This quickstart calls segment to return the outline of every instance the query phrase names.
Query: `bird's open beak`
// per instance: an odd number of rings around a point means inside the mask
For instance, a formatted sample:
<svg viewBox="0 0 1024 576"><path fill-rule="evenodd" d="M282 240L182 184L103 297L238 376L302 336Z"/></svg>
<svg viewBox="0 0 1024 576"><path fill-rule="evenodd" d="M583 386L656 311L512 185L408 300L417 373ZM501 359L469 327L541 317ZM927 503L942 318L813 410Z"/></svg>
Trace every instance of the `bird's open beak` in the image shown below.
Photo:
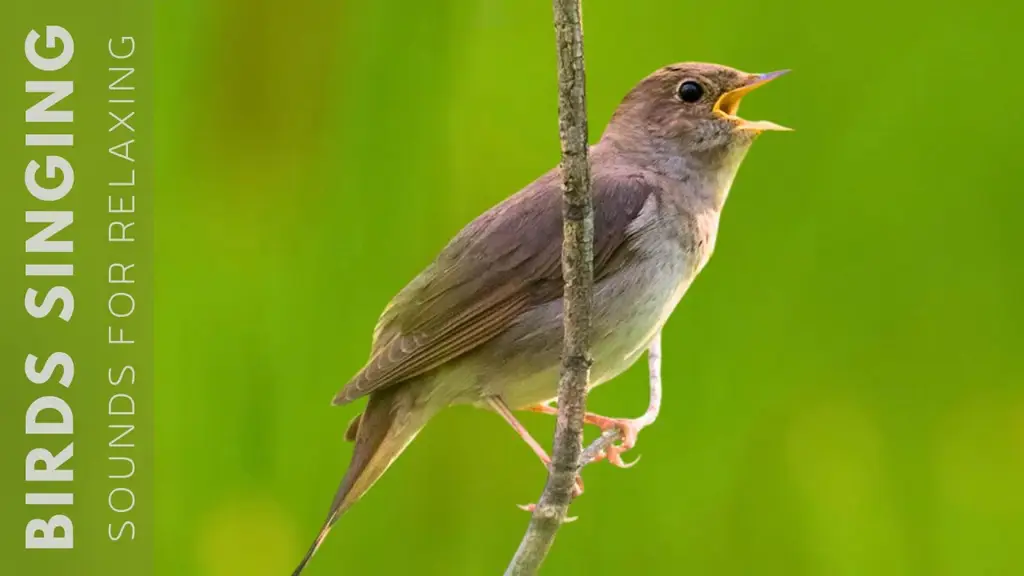
<svg viewBox="0 0 1024 576"><path fill-rule="evenodd" d="M725 93L718 100L713 109L714 113L735 123L737 130L745 130L758 132L767 131L788 131L793 130L769 121L749 121L736 116L742 98L748 93L790 71L788 69L762 74L751 74L747 82L740 87Z"/></svg>

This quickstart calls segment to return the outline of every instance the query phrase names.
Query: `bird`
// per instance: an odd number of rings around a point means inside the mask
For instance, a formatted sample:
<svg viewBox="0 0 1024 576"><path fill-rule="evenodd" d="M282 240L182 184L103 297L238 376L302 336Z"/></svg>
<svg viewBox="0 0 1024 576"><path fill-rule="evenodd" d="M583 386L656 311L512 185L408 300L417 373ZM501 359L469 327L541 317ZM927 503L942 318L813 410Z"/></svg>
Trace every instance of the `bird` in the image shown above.
<svg viewBox="0 0 1024 576"><path fill-rule="evenodd" d="M453 405L470 405L497 413L517 431L546 465L551 459L514 416L515 410L555 413L563 329L562 226L562 184L557 166L467 224L385 307L374 328L369 361L336 393L331 404L344 405L368 396L364 410L350 422L344 437L354 443L352 455L322 527L292 576L299 576L340 516L365 494L437 413ZM684 62L661 67L640 80L621 100L597 142L589 146L593 216L593 285L591 340L591 388L609 381L630 367L650 345L714 251L721 213L739 167L753 143L762 132L790 130L771 121L750 121L737 116L741 100L752 91L788 72L748 73L728 66L698 62ZM634 445L640 427L651 422L586 414L585 422L604 428L617 427L625 439L604 454L613 464L625 467L620 454ZM582 480L577 480L573 495L582 493Z"/></svg>

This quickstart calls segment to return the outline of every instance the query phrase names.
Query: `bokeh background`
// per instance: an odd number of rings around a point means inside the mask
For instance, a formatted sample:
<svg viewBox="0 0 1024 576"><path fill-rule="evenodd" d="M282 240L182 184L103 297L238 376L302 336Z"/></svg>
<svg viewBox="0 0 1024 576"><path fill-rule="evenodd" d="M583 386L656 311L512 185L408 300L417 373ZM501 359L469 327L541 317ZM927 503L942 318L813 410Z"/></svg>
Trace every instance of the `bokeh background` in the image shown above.
<svg viewBox="0 0 1024 576"><path fill-rule="evenodd" d="M665 334L665 404L660 421L640 437L641 464L628 472L599 464L586 469L587 494L572 506L580 520L561 531L544 574L1012 575L1024 573L1024 264L1020 92L1022 3L1006 0L824 3L813 0L705 2L584 0L591 138L596 139L620 98L639 79L661 65L684 60L715 61L750 71L795 70L744 103L744 115L794 126L795 134L765 134L749 155L730 196L715 257L673 317ZM466 223L558 162L555 55L549 2L440 0L428 2L184 0L156 6L156 149L157 573L162 575L251 576L288 574L317 529L351 453L341 434L361 405L330 408L330 397L366 359L373 322L388 300ZM537 499L546 475L529 450L498 418L465 407L440 415L368 495L339 523L309 569L310 574L485 575L503 571L529 519L513 505ZM624 417L641 413L647 401L643 365L590 396L593 410ZM524 415L527 425L548 443L554 422L540 415Z"/></svg>

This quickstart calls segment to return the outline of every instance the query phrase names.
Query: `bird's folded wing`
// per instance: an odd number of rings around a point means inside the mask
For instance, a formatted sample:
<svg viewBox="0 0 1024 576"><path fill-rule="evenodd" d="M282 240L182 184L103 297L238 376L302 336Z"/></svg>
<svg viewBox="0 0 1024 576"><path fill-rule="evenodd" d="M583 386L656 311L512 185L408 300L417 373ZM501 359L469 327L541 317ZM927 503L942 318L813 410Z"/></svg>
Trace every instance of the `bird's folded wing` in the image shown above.
<svg viewBox="0 0 1024 576"><path fill-rule="evenodd" d="M370 361L335 397L334 404L342 404L422 374L467 353L502 333L530 307L562 296L561 252L562 240L561 190L557 170L552 171L472 222L449 243L434 262L396 296L382 314L376 327ZM614 255L625 247L625 240L651 189L641 175L610 175L594 174L592 184L594 203L594 259L595 281L607 273Z"/></svg>

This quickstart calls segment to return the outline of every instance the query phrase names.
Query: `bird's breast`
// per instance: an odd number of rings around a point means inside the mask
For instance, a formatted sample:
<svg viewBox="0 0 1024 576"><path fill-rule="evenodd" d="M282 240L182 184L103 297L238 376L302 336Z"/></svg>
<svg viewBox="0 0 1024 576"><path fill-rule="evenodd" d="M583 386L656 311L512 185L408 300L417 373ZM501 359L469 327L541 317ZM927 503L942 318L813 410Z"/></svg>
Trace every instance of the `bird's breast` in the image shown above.
<svg viewBox="0 0 1024 576"><path fill-rule="evenodd" d="M591 386L600 385L625 371L643 354L654 335L660 330L681 300L710 253L714 240L712 231L701 237L697 230L700 226L690 226L682 237L678 228L662 220L653 221L632 235L627 246L628 255L617 269L595 283L592 304L591 355L594 361L591 372ZM562 344L562 299L558 298L527 310L513 326L470 356L444 370L443 380L464 382L465 390L460 401L477 403L489 395L501 395L512 408L526 407L556 397Z"/></svg>
<svg viewBox="0 0 1024 576"><path fill-rule="evenodd" d="M592 334L594 366L592 372L592 385L598 385L616 376L630 366L643 353L653 336L661 329L688 289L700 266L700 256L677 241L666 231L646 234L640 244L633 247L636 257L619 271L595 287L593 330Z"/></svg>
<svg viewBox="0 0 1024 576"><path fill-rule="evenodd" d="M696 264L696 273L699 273L708 262L714 250L717 236L720 212L711 210L701 213L693 217L695 224L693 233L695 240L693 244L693 258Z"/></svg>

